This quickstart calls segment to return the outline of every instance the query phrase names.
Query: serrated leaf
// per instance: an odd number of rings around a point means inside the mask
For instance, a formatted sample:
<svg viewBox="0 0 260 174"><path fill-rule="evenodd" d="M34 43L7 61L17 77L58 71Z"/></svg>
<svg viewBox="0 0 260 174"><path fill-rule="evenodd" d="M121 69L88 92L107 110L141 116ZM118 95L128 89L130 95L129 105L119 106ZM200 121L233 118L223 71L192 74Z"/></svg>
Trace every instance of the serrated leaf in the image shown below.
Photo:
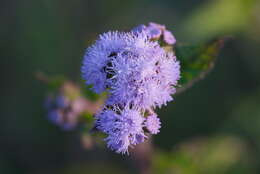
<svg viewBox="0 0 260 174"><path fill-rule="evenodd" d="M179 82L180 86L181 87L177 89L177 93L179 93L190 87L197 81L203 78L213 67L218 54L223 46L225 41L227 40L227 37L224 38L216 39L207 43L197 44L192 45L190 44L177 44L175 48L175 52L177 57L180 62L181 66L181 78Z"/></svg>

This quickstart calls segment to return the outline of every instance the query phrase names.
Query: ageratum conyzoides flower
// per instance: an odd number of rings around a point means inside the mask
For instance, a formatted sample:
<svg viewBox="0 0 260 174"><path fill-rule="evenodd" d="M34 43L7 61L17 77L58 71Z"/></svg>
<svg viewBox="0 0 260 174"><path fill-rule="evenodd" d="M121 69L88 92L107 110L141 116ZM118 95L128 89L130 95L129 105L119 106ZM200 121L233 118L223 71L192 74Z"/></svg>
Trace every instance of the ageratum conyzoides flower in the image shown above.
<svg viewBox="0 0 260 174"><path fill-rule="evenodd" d="M173 52L166 51L159 43L166 45L173 45L175 42L175 38L170 31L166 30L165 26L153 23L151 23L147 26L143 25L136 27L131 32L125 32L113 31L101 34L94 44L87 49L84 57L82 69L82 76L87 85L91 85L93 91L97 93L108 92L108 97L105 103L103 110L95 115L96 119L96 127L109 136L105 140L111 149L119 153L128 153L128 147L142 142L147 138L146 133L158 134L161 122L153 110L157 107L160 107L173 99L172 96L175 92L175 88L180 77L180 66L178 61Z"/></svg>

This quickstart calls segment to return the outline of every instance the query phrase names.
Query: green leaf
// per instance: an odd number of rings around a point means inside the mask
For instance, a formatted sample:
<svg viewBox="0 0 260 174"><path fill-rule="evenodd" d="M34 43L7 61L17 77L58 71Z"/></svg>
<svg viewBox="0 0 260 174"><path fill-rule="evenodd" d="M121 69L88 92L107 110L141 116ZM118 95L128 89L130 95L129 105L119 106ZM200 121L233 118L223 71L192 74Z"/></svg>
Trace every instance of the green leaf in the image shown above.
<svg viewBox="0 0 260 174"><path fill-rule="evenodd" d="M181 87L177 89L178 94L179 93L190 87L197 81L201 79L214 67L215 61L218 55L218 54L223 46L225 41L227 40L227 37L223 37L225 38L216 39L207 43L197 44L192 45L190 44L177 44L175 48L175 52L177 57L180 62L181 66L181 78L179 82L180 86Z"/></svg>

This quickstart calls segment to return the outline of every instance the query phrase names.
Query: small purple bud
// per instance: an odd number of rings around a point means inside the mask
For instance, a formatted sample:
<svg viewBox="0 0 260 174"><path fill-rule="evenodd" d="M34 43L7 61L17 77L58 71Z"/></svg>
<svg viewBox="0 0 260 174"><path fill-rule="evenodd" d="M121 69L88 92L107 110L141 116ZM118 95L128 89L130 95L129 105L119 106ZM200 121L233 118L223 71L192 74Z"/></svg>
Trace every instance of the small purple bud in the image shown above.
<svg viewBox="0 0 260 174"><path fill-rule="evenodd" d="M176 43L176 39L175 38L171 32L167 30L166 30L164 31L163 32L163 38L166 43L170 45L172 45Z"/></svg>
<svg viewBox="0 0 260 174"><path fill-rule="evenodd" d="M156 134L160 132L159 129L161 128L161 124L160 120L155 113L151 115L146 118L145 125L148 130L151 134Z"/></svg>

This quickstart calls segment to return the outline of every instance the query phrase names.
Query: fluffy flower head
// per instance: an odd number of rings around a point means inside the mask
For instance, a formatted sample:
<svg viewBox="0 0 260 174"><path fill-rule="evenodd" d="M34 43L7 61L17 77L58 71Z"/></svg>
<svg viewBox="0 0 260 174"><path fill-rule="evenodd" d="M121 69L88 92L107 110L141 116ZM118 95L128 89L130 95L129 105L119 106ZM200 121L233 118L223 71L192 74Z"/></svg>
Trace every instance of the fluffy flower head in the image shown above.
<svg viewBox="0 0 260 174"><path fill-rule="evenodd" d="M127 106L122 110L118 109L120 108L107 109L105 110L97 116L97 128L109 135L106 139L108 147L115 151L119 153L128 153L128 147L131 145L135 145L140 143L144 141L145 137L143 129L144 123L144 119L142 115L141 117L139 110L131 108Z"/></svg>
<svg viewBox="0 0 260 174"><path fill-rule="evenodd" d="M179 71L179 63L176 59L173 54L168 53L162 48L161 48L157 42L150 41L146 35L141 33L137 35L133 33L128 33L111 32L101 35L98 41L91 47L87 51L84 60L82 71L87 84L92 84L94 92L103 92L106 88L111 93L107 103L111 105L120 103L123 104L129 103L140 106L142 108L147 109L145 108L160 106L165 103L172 100L171 96L174 92L174 85L176 85L179 78L179 73L175 73ZM165 71L169 74L164 74Z"/></svg>
<svg viewBox="0 0 260 174"><path fill-rule="evenodd" d="M149 25L139 25L130 32L110 32L102 34L94 44L87 49L84 57L82 69L82 75L87 85L91 85L94 92L99 93L106 91L108 92L108 97L105 103L103 110L96 115L96 128L108 135L105 139L108 147L118 153L128 153L129 147L143 142L147 137L145 133L157 134L161 126L160 120L153 111L155 107L160 107L173 99L172 96L176 90L175 88L180 77L180 65L173 52L165 50L160 44L169 46L171 47L176 42L175 38L170 31L168 31L164 25L153 23L149 23ZM146 113L151 114L145 118Z"/></svg>

